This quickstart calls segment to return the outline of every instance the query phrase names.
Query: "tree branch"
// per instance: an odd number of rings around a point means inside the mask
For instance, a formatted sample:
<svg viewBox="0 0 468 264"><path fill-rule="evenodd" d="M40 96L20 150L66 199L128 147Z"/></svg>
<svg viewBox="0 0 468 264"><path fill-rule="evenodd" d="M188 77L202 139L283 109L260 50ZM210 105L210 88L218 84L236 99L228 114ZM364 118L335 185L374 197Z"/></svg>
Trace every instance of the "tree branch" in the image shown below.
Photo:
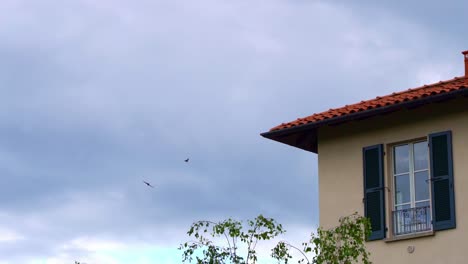
<svg viewBox="0 0 468 264"><path fill-rule="evenodd" d="M303 255L307 262L307 264L310 264L310 261L309 260L303 251L296 247L292 245L285 241L280 241L280 243L284 243L287 246L291 248L294 248L295 249Z"/></svg>

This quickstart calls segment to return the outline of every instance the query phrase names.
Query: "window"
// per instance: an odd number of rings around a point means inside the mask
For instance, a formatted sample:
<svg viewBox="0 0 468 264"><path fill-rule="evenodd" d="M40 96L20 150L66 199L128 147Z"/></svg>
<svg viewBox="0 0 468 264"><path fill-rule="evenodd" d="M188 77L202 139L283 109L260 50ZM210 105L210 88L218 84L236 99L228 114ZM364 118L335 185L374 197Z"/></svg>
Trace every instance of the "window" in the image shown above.
<svg viewBox="0 0 468 264"><path fill-rule="evenodd" d="M394 235L399 235L427 231L432 229L431 222L431 205L429 177L429 150L427 141L421 141L401 145L393 146L393 196L394 206L392 214L393 218L393 227Z"/></svg>
<svg viewBox="0 0 468 264"><path fill-rule="evenodd" d="M423 140L391 146L388 150L393 161L389 164L389 170L384 169L384 144L380 144L369 146L363 148L363 179L364 195L363 199L364 215L370 219L372 232L367 240L380 240L386 237L388 231L393 230L392 234L399 235L422 232L430 230L438 231L456 227L454 182L452 158L452 135L451 131L428 134L427 140ZM391 208L386 208L386 190L392 190L388 194L394 199ZM388 218L392 218L390 229L386 220L386 213L392 213ZM386 178L390 178L391 186L385 186ZM385 171L389 171L389 175L385 175Z"/></svg>

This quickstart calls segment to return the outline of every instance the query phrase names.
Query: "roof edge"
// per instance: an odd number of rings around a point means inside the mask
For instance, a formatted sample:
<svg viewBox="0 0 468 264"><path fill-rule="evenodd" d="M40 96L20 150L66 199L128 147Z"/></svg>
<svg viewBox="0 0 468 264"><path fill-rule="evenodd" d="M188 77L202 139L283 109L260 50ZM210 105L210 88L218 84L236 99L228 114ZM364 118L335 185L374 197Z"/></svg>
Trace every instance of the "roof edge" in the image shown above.
<svg viewBox="0 0 468 264"><path fill-rule="evenodd" d="M427 104L448 99L451 97L455 97L459 95L468 95L468 87L464 87L463 89L442 93L435 95L399 103L393 105L383 106L349 114L347 115L334 117L314 122L282 129L264 132L260 134L263 137L306 150L314 153L318 153L317 146L311 146L306 148L291 144L285 139L289 136L300 133L315 132L320 127L326 125L347 122L352 121L357 119L370 118L370 117L384 113L391 112L412 106L424 105ZM317 142L315 137L315 142Z"/></svg>

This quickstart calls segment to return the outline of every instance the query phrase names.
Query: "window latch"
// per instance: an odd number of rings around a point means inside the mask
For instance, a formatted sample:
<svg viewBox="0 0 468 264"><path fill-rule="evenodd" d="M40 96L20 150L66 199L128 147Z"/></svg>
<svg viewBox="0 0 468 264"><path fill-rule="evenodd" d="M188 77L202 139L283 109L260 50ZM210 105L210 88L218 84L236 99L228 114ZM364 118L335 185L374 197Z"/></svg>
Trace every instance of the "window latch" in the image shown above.
<svg viewBox="0 0 468 264"><path fill-rule="evenodd" d="M377 189L379 190L383 190L387 189L388 193L389 192L391 191L389 187L385 186L382 187Z"/></svg>
<svg viewBox="0 0 468 264"><path fill-rule="evenodd" d="M381 188L385 190L386 188L388 192L391 192L390 188L386 186L385 186Z"/></svg>

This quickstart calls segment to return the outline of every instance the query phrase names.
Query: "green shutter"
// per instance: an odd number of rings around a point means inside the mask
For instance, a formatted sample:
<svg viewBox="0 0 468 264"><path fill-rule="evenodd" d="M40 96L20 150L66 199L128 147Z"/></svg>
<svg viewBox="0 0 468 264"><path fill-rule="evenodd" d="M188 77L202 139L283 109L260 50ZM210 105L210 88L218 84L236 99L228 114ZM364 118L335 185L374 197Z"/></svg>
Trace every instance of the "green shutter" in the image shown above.
<svg viewBox="0 0 468 264"><path fill-rule="evenodd" d="M368 239L371 240L376 240L385 238L385 207L383 161L383 145L376 145L363 148L363 160L364 182L364 205L365 217L369 218L371 223L372 232Z"/></svg>
<svg viewBox="0 0 468 264"><path fill-rule="evenodd" d="M456 227L455 214L455 205L454 188L453 171L451 131L429 134L430 159L431 163L432 212L433 214L433 230L442 230Z"/></svg>

